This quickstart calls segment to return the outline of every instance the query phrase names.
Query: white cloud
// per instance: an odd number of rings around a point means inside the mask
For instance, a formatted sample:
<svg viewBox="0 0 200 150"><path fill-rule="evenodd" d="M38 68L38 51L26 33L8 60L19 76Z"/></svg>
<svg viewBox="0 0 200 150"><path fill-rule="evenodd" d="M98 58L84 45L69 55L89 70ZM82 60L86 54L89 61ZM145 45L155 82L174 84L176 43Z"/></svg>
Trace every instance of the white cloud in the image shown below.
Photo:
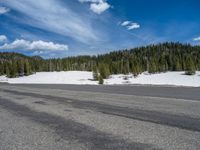
<svg viewBox="0 0 200 150"><path fill-rule="evenodd" d="M91 9L94 13L101 14L102 13L111 7L112 6L105 1L107 0L79 0L79 2L84 3L86 3L84 2L90 3L90 11Z"/></svg>
<svg viewBox="0 0 200 150"><path fill-rule="evenodd" d="M4 35L0 35L0 43L3 42L7 41L7 37Z"/></svg>
<svg viewBox="0 0 200 150"><path fill-rule="evenodd" d="M137 23L136 23L129 21L125 21L121 23L121 26L124 26L128 29L126 30L131 30L140 28L140 25Z"/></svg>
<svg viewBox="0 0 200 150"><path fill-rule="evenodd" d="M140 25L137 23L131 23L131 24L127 26L128 31L129 30L131 30L135 29L140 28Z"/></svg>
<svg viewBox="0 0 200 150"><path fill-rule="evenodd" d="M78 1L82 3L88 2L95 3L99 3L103 1L101 0L80 0Z"/></svg>
<svg viewBox="0 0 200 150"><path fill-rule="evenodd" d="M200 41L200 37L197 37L192 40L196 41Z"/></svg>
<svg viewBox="0 0 200 150"><path fill-rule="evenodd" d="M0 5L0 15L6 13L10 11L10 9L5 7L1 7Z"/></svg>
<svg viewBox="0 0 200 150"><path fill-rule="evenodd" d="M122 26L126 26L130 24L132 22L128 21L123 21L125 22L121 23Z"/></svg>
<svg viewBox="0 0 200 150"><path fill-rule="evenodd" d="M59 51L68 50L68 45L61 44L57 44L52 42L47 42L39 40L40 41L29 41L21 39L17 39L11 43L7 44L9 43L3 44L5 45L0 46L0 50L32 50L49 51Z"/></svg>
<svg viewBox="0 0 200 150"><path fill-rule="evenodd" d="M91 42L98 41L100 33L92 27L92 21L90 17L85 17L83 13L78 12L74 10L64 2L57 0L42 0L38 1L34 0L6 0L2 2L6 6L23 14L24 17L18 18L15 17L17 16L13 16L13 19L17 19L17 22L35 27L58 34L60 35L69 37L83 43L90 44Z"/></svg>
<svg viewBox="0 0 200 150"><path fill-rule="evenodd" d="M104 12L105 11L110 8L110 5L106 2L102 2L100 3L93 3L90 5L90 9L95 13L100 14Z"/></svg>

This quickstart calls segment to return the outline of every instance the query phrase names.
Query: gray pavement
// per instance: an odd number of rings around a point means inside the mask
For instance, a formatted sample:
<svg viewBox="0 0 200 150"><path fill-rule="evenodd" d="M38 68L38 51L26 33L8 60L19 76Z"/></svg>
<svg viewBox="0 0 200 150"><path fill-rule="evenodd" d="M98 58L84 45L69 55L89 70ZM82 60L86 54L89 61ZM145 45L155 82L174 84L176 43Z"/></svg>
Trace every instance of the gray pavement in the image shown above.
<svg viewBox="0 0 200 150"><path fill-rule="evenodd" d="M0 84L0 150L26 149L39 149L43 150L50 149L72 149L77 150L81 149L92 150L96 149L127 150L159 149L174 150L178 149L185 150L191 149L196 150L200 150L200 103L199 99L198 88L170 87L138 86L98 86L56 85L18 85Z"/></svg>
<svg viewBox="0 0 200 150"><path fill-rule="evenodd" d="M192 100L200 100L200 87L179 87L161 86L141 85L102 85L66 85L46 84L28 84L22 85L24 84L19 84L18 86L34 88L56 89L66 90L79 91L97 92L106 93L111 93L120 94L131 95L146 96L159 97L176 98Z"/></svg>

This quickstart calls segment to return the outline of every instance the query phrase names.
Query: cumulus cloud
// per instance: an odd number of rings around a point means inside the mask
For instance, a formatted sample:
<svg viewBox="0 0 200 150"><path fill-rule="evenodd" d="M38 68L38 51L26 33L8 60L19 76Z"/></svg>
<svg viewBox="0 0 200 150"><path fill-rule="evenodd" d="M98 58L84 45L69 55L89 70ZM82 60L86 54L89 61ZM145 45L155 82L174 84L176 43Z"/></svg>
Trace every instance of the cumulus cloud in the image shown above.
<svg viewBox="0 0 200 150"><path fill-rule="evenodd" d="M93 3L90 5L90 9L94 12L98 14L100 14L110 8L110 5L108 3L104 2L102 3Z"/></svg>
<svg viewBox="0 0 200 150"><path fill-rule="evenodd" d="M1 7L0 5L0 15L3 14L4 14L10 11L10 9L5 7Z"/></svg>
<svg viewBox="0 0 200 150"><path fill-rule="evenodd" d="M131 30L140 28L140 25L137 23L136 23L129 21L125 21L121 23L121 26L124 26L128 29L126 30Z"/></svg>
<svg viewBox="0 0 200 150"><path fill-rule="evenodd" d="M3 44L5 45L0 46L0 50L30 50L34 51L32 50L47 51L59 51L68 50L68 45L61 44L57 44L52 42L47 42L39 40L40 41L29 41L22 39L17 39L11 43L7 44L9 43Z"/></svg>
<svg viewBox="0 0 200 150"><path fill-rule="evenodd" d="M192 40L196 41L200 41L200 37L197 37Z"/></svg>
<svg viewBox="0 0 200 150"><path fill-rule="evenodd" d="M2 42L6 42L7 41L7 37L4 35L0 35L0 44Z"/></svg>
<svg viewBox="0 0 200 150"><path fill-rule="evenodd" d="M94 13L99 14L103 13L105 11L111 7L112 6L105 1L107 0L79 0L79 2L83 3L87 2L85 3L90 3L90 11L91 9Z"/></svg>

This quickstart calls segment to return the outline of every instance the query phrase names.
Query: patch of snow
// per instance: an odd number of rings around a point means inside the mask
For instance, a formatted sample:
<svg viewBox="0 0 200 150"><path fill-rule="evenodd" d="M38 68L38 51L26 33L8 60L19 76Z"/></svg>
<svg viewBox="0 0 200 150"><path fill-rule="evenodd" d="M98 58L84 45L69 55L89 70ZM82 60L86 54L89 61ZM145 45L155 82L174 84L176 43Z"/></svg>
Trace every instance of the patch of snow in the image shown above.
<svg viewBox="0 0 200 150"><path fill-rule="evenodd" d="M92 72L80 71L70 71L64 72L65 71L61 72L39 72L35 74L28 76L21 77L17 78L8 78L7 81L8 83L15 84L99 84L97 83L99 82L91 80L93 79ZM0 81L1 83L1 78L2 80L4 82L3 80L4 79L5 81L5 78L3 78L3 79L0 76Z"/></svg>
<svg viewBox="0 0 200 150"><path fill-rule="evenodd" d="M183 86L200 87L200 71L197 71L195 75L191 76L185 75L184 72L171 72L152 74L145 72L135 78L132 74L125 75L121 74L115 75L111 75L109 79L104 79L104 84L109 85L119 85L126 84L124 85L137 84L160 85L181 86ZM98 81L93 81L93 76L92 72L80 71L69 71L63 72L65 71L61 72L41 72L28 76L24 77L14 78L11 79L4 76L0 76L0 82L6 82L14 84L21 84L19 83L26 84L80 84L98 85Z"/></svg>
<svg viewBox="0 0 200 150"><path fill-rule="evenodd" d="M168 72L164 73L150 74L146 72L143 73L137 77L135 77L132 75L131 74L127 75L121 75L123 74L117 75L112 75L110 79L106 79L105 82L105 84L113 85L116 84L135 84L160 85L185 86L200 87L200 71L197 71L196 74L191 76L185 75L185 72ZM124 80L124 79L126 76L128 80Z"/></svg>
<svg viewBox="0 0 200 150"><path fill-rule="evenodd" d="M0 76L0 82L4 83L8 82L8 78L5 76Z"/></svg>

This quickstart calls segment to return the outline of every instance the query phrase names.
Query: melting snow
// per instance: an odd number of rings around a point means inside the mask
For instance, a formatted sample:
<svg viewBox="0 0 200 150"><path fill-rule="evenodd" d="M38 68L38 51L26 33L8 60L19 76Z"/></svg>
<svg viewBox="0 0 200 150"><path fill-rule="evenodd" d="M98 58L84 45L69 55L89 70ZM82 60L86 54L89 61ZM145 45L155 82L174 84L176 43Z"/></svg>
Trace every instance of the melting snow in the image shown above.
<svg viewBox="0 0 200 150"><path fill-rule="evenodd" d="M142 74L135 78L132 74L126 75L121 74L117 75L111 75L109 79L104 80L104 84L108 85L123 84L141 84L162 85L168 85L181 86L185 86L200 87L200 71L197 71L195 75L191 76L185 75L184 72L170 72L154 74L149 74L146 72L142 73ZM39 72L35 74L28 76L24 77L14 78L11 79L4 76L0 76L0 82L6 82L14 84L21 84L19 83L28 84L84 84L97 85L98 83L97 81L93 81L93 79L92 72L80 71L67 71L65 72Z"/></svg>

